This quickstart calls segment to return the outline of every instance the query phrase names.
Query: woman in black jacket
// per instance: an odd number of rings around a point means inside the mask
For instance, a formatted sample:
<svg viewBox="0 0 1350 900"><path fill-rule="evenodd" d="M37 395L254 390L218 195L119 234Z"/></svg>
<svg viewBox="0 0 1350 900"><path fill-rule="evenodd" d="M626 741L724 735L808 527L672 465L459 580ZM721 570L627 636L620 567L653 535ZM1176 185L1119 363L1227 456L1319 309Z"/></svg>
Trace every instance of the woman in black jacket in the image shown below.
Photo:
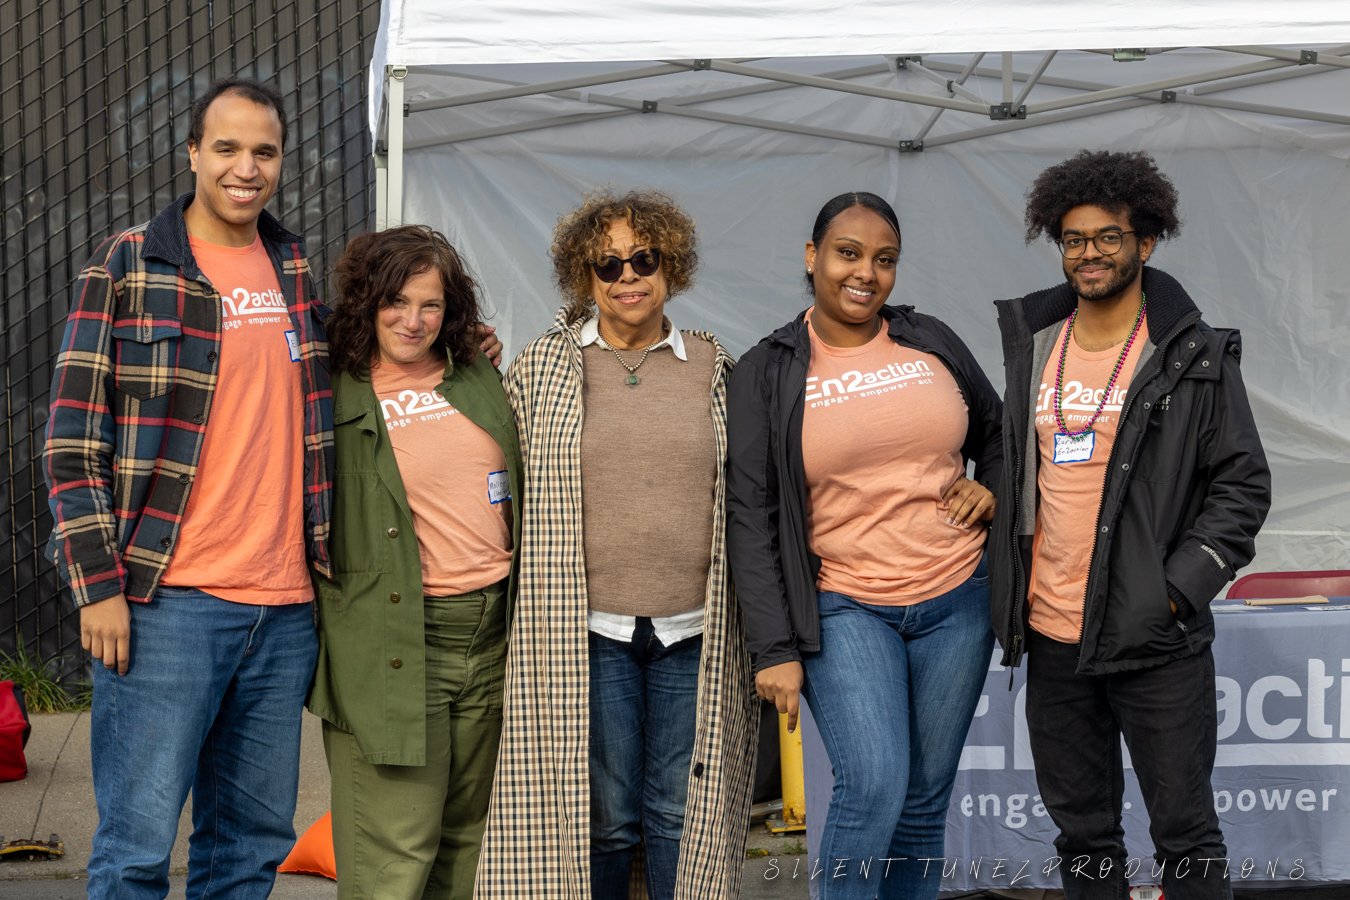
<svg viewBox="0 0 1350 900"><path fill-rule="evenodd" d="M834 769L834 791L821 840L822 898L936 897L941 870L922 861L942 855L947 806L958 760L990 660L992 642L983 551L1001 455L1001 402L965 345L946 325L909 307L888 307L900 249L899 223L889 203L872 193L849 193L828 201L817 218L804 258L814 305L747 353L732 375L729 394L728 549L760 696L774 703L795 729L799 694L804 689Z"/></svg>

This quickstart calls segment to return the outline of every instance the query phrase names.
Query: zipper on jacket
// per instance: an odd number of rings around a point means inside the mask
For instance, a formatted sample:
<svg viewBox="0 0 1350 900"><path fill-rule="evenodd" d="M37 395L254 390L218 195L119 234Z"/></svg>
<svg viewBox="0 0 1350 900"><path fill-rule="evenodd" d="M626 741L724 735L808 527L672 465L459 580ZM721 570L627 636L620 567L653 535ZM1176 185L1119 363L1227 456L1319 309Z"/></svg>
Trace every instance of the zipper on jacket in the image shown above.
<svg viewBox="0 0 1350 900"><path fill-rule="evenodd" d="M1022 513L1023 474L1021 457L1018 453L1016 467L1014 471L1014 505L1011 538L1015 593L1011 611L1011 627L1012 635L1010 652L1011 664L1008 668L1009 674L1009 692L1013 689L1015 668L1020 664L1023 639L1021 610L1025 602L1029 586L1025 588L1021 567L1019 536Z"/></svg>
<svg viewBox="0 0 1350 900"><path fill-rule="evenodd" d="M1078 665L1081 665L1083 653L1083 641L1091 580L1097 568L1094 564L1094 560L1098 539L1101 533L1101 524L1107 487L1112 474L1117 444L1113 439L1111 451L1108 456L1102 491L1102 501L1094 527L1092 547L1089 556L1089 568L1082 599L1078 639L1079 648ZM1177 329L1158 347L1157 356L1159 363L1157 371L1139 386L1144 386L1163 373L1165 369L1165 353L1175 336L1182 329ZM1131 389L1117 421L1116 431L1117 437L1139 392Z"/></svg>

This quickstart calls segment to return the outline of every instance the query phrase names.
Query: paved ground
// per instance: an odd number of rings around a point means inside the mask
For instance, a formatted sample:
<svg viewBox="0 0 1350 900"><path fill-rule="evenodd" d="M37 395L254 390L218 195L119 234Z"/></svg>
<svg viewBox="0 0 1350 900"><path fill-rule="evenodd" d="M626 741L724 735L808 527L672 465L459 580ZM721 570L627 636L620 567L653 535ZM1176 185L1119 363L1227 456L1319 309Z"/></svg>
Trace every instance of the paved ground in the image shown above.
<svg viewBox="0 0 1350 900"><path fill-rule="evenodd" d="M0 863L0 897L4 900L74 900L85 897L84 868L96 819L89 764L87 713L36 716L27 750L30 772L23 781L0 784L0 833L5 839L56 834L65 842L66 855L62 860ZM768 855L746 859L742 897L746 900L803 900L809 896L808 864L799 854L805 836L773 837L757 827L751 830L750 845ZM317 718L305 714L300 784L295 825L300 834L329 809L328 778ZM281 900L330 900L337 895L333 881L309 876L281 875L272 896ZM1239 900L1350 900L1350 886L1238 892ZM171 863L172 885L170 897L183 898L189 814L185 809ZM1058 892L1022 891L1009 894L1019 900L1056 900Z"/></svg>

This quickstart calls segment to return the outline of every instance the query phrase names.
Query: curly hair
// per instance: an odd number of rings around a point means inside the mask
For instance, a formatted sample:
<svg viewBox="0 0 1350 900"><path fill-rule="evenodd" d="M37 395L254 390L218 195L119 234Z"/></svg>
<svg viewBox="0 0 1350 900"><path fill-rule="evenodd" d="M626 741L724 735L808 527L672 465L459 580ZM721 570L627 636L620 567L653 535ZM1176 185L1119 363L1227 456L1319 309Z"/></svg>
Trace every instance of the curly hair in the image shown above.
<svg viewBox="0 0 1350 900"><path fill-rule="evenodd" d="M631 191L620 196L608 190L587 194L579 208L561 217L555 227L550 252L553 263L554 280L567 302L566 321L573 322L593 314L594 304L591 289L592 263L601 260L608 242L606 229L616 221L628 221L639 240L661 251L661 264L668 286L668 296L673 297L690 286L698 264L694 221L665 194L654 190Z"/></svg>
<svg viewBox="0 0 1350 900"><path fill-rule="evenodd" d="M393 302L409 279L434 267L440 274L446 305L442 328L433 346L447 350L456 365L469 365L478 351L479 288L457 251L442 234L425 225L407 225L358 236L350 241L335 266L334 281L336 304L326 324L332 368L363 378L379 354L376 327L377 312Z"/></svg>
<svg viewBox="0 0 1350 900"><path fill-rule="evenodd" d="M1025 239L1029 244L1043 232L1052 242L1061 239L1063 216L1077 206L1094 205L1118 214L1128 213L1130 225L1140 238L1151 237L1165 240L1180 231L1181 221L1177 214L1178 194L1170 179L1160 171L1152 157L1143 152L1081 151L1074 156L1042 172L1036 179L1028 195L1025 217Z"/></svg>

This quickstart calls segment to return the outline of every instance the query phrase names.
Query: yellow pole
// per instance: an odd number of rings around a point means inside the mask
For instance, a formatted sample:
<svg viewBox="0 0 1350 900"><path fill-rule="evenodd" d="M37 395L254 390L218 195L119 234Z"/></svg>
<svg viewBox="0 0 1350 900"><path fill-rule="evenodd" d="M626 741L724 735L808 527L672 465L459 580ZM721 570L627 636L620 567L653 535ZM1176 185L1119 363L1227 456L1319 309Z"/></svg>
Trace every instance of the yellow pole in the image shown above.
<svg viewBox="0 0 1350 900"><path fill-rule="evenodd" d="M783 808L782 818L771 818L767 823L768 830L774 833L800 832L805 830L806 814L802 744L800 720L796 731L788 733L786 713L779 713L780 764Z"/></svg>

